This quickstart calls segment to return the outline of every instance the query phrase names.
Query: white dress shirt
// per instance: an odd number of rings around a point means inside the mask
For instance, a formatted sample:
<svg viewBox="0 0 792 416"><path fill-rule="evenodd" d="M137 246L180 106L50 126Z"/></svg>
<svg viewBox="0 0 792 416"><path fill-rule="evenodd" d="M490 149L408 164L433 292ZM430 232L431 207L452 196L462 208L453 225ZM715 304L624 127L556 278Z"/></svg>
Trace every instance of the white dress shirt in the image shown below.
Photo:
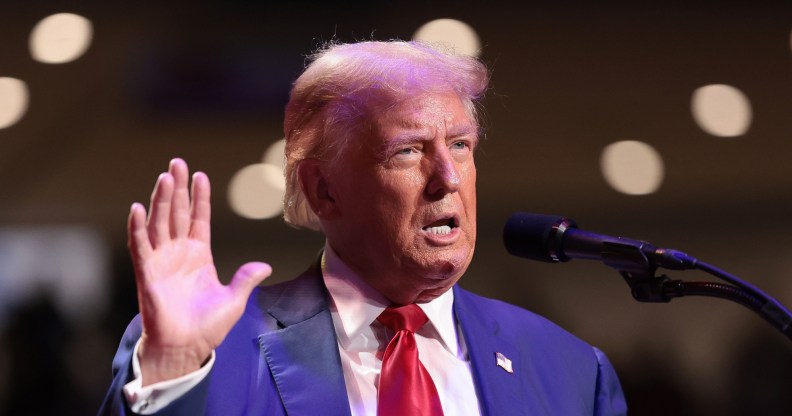
<svg viewBox="0 0 792 416"><path fill-rule="evenodd" d="M384 350L394 333L375 320L390 304L385 298L361 279L340 260L330 246L326 243L322 265L322 275L331 297L330 308L336 334L352 416L376 415L377 401L377 389ZM453 312L453 291L450 290L430 302L418 305L427 315L429 322L415 334L420 359L436 386L445 415L480 415L479 406L465 343L456 323Z"/></svg>
<svg viewBox="0 0 792 416"><path fill-rule="evenodd" d="M322 264L322 274L330 295L330 309L335 329L352 416L376 416L377 402L377 390L383 354L393 332L375 320L389 304L386 298L372 288L343 263L330 246L326 243ZM417 305L427 314L429 322L415 334L419 357L435 384L445 415L481 415L465 343L453 313L453 292L450 290L430 302ZM208 373L214 363L214 351L207 364L197 371L173 380L164 381L143 387L136 347L133 356L133 370L135 378L123 388L131 409L139 414L151 414L163 408L198 384Z"/></svg>

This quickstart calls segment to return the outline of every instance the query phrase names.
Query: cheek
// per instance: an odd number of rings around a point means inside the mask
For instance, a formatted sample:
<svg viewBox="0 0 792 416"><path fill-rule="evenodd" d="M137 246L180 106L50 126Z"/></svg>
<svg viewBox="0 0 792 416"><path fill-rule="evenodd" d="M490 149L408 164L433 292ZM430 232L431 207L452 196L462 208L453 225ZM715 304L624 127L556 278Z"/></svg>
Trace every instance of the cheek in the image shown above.
<svg viewBox="0 0 792 416"><path fill-rule="evenodd" d="M423 175L420 171L416 170L409 170L411 171L404 172L405 176L404 180L406 184L409 184L412 188L422 189L425 180Z"/></svg>
<svg viewBox="0 0 792 416"><path fill-rule="evenodd" d="M475 186L476 176L476 169L475 165L472 161L469 163L465 163L459 170L461 179L470 182L470 185Z"/></svg>
<svg viewBox="0 0 792 416"><path fill-rule="evenodd" d="M403 172L398 175L379 176L376 185L364 191L369 202L374 202L375 209L381 213L383 218L388 218L387 224L381 225L387 228L393 230L407 226L408 219L416 206L416 195L413 189L421 189L414 185L418 180L414 172Z"/></svg>
<svg viewBox="0 0 792 416"><path fill-rule="evenodd" d="M386 175L380 176L378 181L380 185L379 188L371 190L376 199L380 199L384 205L388 205L406 215L413 211L421 202L421 197L425 184L425 179L423 174L416 169L410 169L397 172L390 172Z"/></svg>
<svg viewBox="0 0 792 416"><path fill-rule="evenodd" d="M476 192L476 171L475 166L471 165L467 165L459 169L460 180L465 193L464 198L469 201L474 203L474 205L466 208L470 209L475 210Z"/></svg>

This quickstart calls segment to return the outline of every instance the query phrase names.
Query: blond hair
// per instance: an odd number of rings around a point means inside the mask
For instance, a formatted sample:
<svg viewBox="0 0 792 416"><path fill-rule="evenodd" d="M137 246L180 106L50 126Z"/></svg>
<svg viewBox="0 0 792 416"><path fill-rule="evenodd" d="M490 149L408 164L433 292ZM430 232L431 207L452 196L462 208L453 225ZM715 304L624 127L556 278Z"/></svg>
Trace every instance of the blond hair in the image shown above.
<svg viewBox="0 0 792 416"><path fill-rule="evenodd" d="M489 80L488 70L479 60L418 42L390 41L369 41L351 44L329 44L313 55L310 63L302 74L294 83L285 112L284 133L286 140L286 191L284 199L284 220L292 226L321 230L319 219L312 211L301 188L297 172L301 160L312 158L332 162L340 155L348 141L368 125L366 120L376 111L405 99L428 93L455 93L460 97L473 119L477 119L476 103L483 97Z"/></svg>

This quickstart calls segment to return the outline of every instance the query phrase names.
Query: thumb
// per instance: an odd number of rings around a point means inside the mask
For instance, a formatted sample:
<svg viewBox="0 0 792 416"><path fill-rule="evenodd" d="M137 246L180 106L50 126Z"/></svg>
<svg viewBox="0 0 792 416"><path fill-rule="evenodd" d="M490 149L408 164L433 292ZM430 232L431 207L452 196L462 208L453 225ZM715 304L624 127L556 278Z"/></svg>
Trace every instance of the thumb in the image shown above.
<svg viewBox="0 0 792 416"><path fill-rule="evenodd" d="M235 296L242 297L244 301L248 298L253 289L257 286L273 272L269 264L261 262L249 262L240 267L234 275L230 283L230 286Z"/></svg>

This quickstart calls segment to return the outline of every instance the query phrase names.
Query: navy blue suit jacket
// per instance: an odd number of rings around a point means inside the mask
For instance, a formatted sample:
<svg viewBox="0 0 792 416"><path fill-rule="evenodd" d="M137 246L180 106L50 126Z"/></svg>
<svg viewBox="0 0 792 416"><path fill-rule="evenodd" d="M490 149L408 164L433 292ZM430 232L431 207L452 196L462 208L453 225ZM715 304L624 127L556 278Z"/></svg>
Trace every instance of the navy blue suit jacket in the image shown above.
<svg viewBox="0 0 792 416"><path fill-rule="evenodd" d="M349 415L350 411L339 353L325 287L318 267L313 267L295 280L255 290L242 317L217 349L216 361L210 375L183 397L168 406L159 414L188 415ZM481 410L483 415L613 415L626 413L626 405L616 374L604 354L545 319L518 307L478 296L454 286L454 310L467 345ZM131 415L121 388L132 378L131 355L142 329L138 317L127 328L113 363L114 380L99 414ZM513 374L496 365L496 353L500 353L512 361Z"/></svg>

